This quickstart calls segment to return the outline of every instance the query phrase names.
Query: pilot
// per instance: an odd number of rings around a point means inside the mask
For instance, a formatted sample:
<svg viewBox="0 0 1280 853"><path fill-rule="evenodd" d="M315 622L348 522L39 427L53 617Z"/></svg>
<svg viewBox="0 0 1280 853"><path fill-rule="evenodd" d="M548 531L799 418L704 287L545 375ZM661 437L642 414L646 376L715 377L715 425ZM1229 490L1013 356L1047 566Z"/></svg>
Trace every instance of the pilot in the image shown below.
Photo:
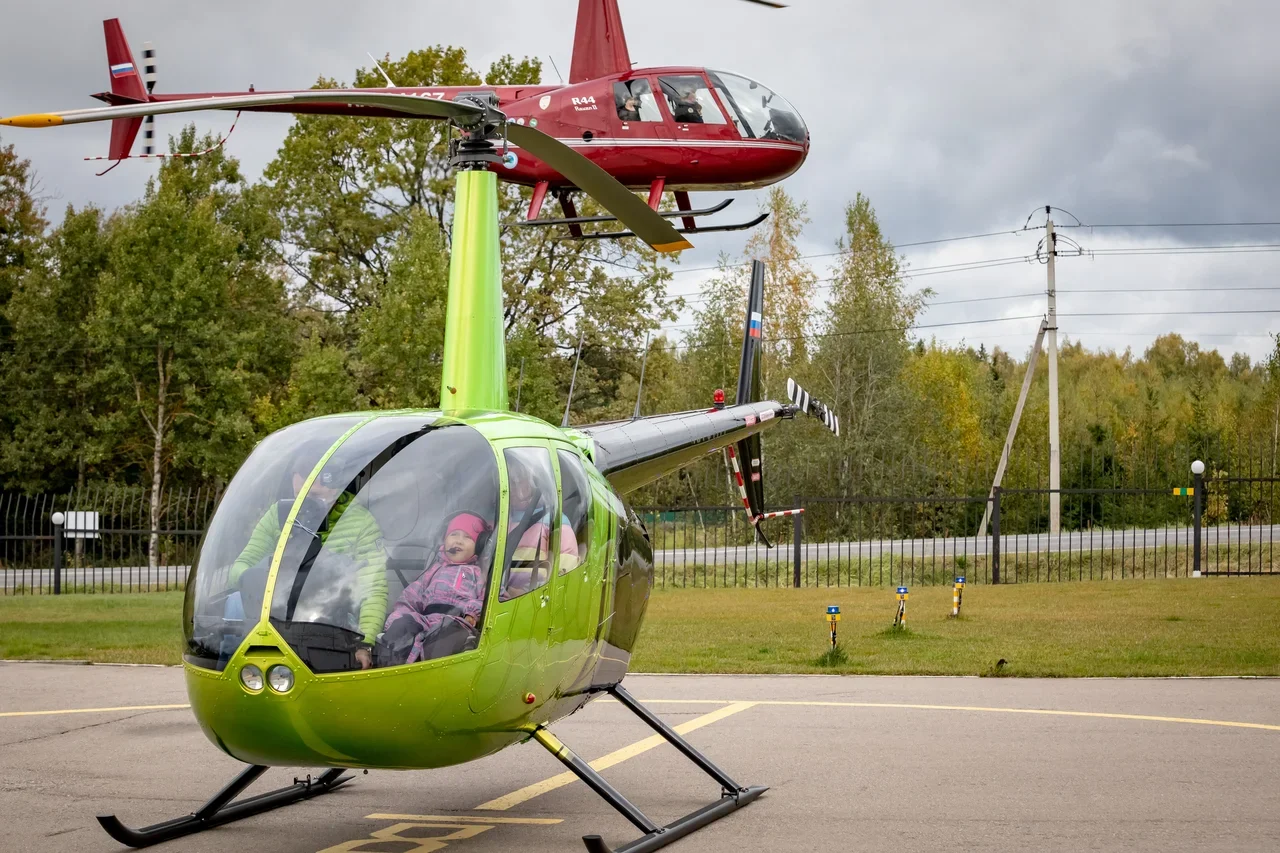
<svg viewBox="0 0 1280 853"><path fill-rule="evenodd" d="M623 106L618 109L618 116L623 122L640 121L640 102L638 97L634 95L629 95L624 102Z"/></svg>
<svg viewBox="0 0 1280 853"><path fill-rule="evenodd" d="M487 572L479 561L492 527L476 513L461 512L449 519L444 537L435 557L423 574L405 588L386 620L386 630L379 647L380 658L385 654L387 664L394 665L433 659L462 651L468 640L476 635L483 604Z"/></svg>
<svg viewBox="0 0 1280 853"><path fill-rule="evenodd" d="M361 670L373 667L372 650L386 613L385 555L381 546L382 532L369 510L354 501L354 495L345 489L349 479L332 458L313 482L299 509L294 523L314 532L323 546L318 560L330 555L348 559L356 570L360 602L358 620L362 643L353 655ZM294 500L273 503L256 524L248 542L231 567L227 583L232 587L239 586L243 609L251 619L259 612L269 565ZM299 494L316 460L328 450L330 443L304 445L294 457L292 464L291 485L295 497Z"/></svg>
<svg viewBox="0 0 1280 853"><path fill-rule="evenodd" d="M696 88L684 83L679 89L673 105L673 118L680 123L703 123L702 113L703 109L696 96Z"/></svg>

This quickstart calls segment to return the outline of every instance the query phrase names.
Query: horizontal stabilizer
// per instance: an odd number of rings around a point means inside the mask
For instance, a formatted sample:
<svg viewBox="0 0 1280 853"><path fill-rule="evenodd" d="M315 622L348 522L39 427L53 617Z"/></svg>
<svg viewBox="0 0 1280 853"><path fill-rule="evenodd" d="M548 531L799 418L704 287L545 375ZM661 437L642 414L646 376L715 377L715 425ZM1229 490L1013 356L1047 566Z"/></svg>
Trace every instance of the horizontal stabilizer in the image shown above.
<svg viewBox="0 0 1280 853"><path fill-rule="evenodd" d="M828 406L814 398L790 377L787 381L787 389L788 397L799 410L823 422L826 427L838 437L840 434L839 418L832 412Z"/></svg>

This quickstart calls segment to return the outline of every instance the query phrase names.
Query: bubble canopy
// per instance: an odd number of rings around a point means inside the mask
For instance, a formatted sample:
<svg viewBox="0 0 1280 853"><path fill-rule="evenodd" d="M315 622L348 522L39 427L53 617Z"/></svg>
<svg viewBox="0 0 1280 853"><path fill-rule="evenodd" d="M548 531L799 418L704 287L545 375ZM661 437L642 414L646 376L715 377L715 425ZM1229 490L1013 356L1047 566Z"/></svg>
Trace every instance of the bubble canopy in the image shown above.
<svg viewBox="0 0 1280 853"><path fill-rule="evenodd" d="M339 416L303 422L269 436L253 452L231 482L212 519L187 586L184 616L187 663L221 671L266 611L271 624L313 672L324 673L400 665L457 653L476 646L491 570L500 491L496 455L487 440L474 428L434 415Z"/></svg>

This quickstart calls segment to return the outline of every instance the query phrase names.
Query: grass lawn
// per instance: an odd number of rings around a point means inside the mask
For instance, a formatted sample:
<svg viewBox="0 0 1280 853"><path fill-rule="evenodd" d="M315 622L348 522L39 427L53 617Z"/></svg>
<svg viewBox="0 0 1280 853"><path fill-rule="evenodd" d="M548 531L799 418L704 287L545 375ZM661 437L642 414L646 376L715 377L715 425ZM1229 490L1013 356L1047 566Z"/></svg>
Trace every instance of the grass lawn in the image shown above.
<svg viewBox="0 0 1280 853"><path fill-rule="evenodd" d="M633 662L634 670L660 672L778 673L832 672L843 673L1055 676L1280 675L1280 577L1050 583L966 587L961 619L951 620L951 587L913 587L908 604L908 632L890 630L897 603L893 588L717 590L693 589L655 593ZM846 662L822 667L817 660L830 647L824 607L836 603L843 611L838 633Z"/></svg>
<svg viewBox="0 0 1280 853"><path fill-rule="evenodd" d="M20 595L0 597L0 659L71 659L101 662L180 664L181 630L182 592L123 594Z"/></svg>
<svg viewBox="0 0 1280 853"><path fill-rule="evenodd" d="M908 632L888 631L897 604L892 587L841 589L692 589L654 592L632 669L651 672L928 674L1046 676L1280 675L1280 577L1027 584L967 587L962 619L950 620L950 587L914 587L908 605ZM81 659L106 662L178 663L181 593L0 597L0 658ZM817 661L829 647L824 613L828 603L841 606L840 638L844 662L823 666Z"/></svg>

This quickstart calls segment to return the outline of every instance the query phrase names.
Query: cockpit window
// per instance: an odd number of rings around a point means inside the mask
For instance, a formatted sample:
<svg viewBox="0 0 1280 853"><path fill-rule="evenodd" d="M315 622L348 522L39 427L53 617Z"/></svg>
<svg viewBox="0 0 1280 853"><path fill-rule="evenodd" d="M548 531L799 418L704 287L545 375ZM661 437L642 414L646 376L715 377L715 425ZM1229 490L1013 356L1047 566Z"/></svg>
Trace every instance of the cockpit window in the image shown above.
<svg viewBox="0 0 1280 853"><path fill-rule="evenodd" d="M472 428L459 425L436 426L422 418L381 418L361 429L335 452L320 475L332 471L339 493L321 493L304 520L302 507L289 536L275 582L270 614L272 623L314 672L332 672L416 663L477 647L492 559L492 532L498 510L498 469L490 444Z"/></svg>
<svg viewBox="0 0 1280 853"><path fill-rule="evenodd" d="M504 451L509 486L508 527L503 579L499 595L501 602L512 599L543 586L550 579L552 567L552 519L561 518L558 492L548 448L542 447L513 447Z"/></svg>
<svg viewBox="0 0 1280 853"><path fill-rule="evenodd" d="M199 594L187 597L205 636L198 645L219 669L259 618L268 569L282 535L288 538L273 583L269 613L271 623L312 672L327 673L408 664L462 652L477 646L494 552L493 527L498 515L499 490L497 462L489 443L475 429L459 424L437 424L428 416L379 417L354 432L334 451L306 490L261 508L241 508L230 488L210 526L210 535L224 520L260 514L247 537L216 552L202 551L203 573L217 557L224 593L222 602ZM288 459L291 432L303 424L272 437L246 462L241 475L278 462L271 448ZM231 598L245 615L236 620ZM336 437L326 439L325 451Z"/></svg>
<svg viewBox="0 0 1280 853"><path fill-rule="evenodd" d="M799 115L787 101L759 83L731 73L708 71L709 78L729 110L735 114L734 123L745 138L778 139L801 143L806 142L807 134L805 126Z"/></svg>
<svg viewBox="0 0 1280 853"><path fill-rule="evenodd" d="M571 571L587 559L589 551L589 534L591 489L586 473L578 456L565 450L558 450L557 455L560 469L564 522L561 529L561 544L559 557L560 575Z"/></svg>
<svg viewBox="0 0 1280 853"><path fill-rule="evenodd" d="M681 123L700 123L720 125L725 124L726 120L716 103L704 79L697 75L679 75L659 77L660 87L676 122Z"/></svg>
<svg viewBox="0 0 1280 853"><path fill-rule="evenodd" d="M615 105L618 117L624 122L661 122L662 117L648 80L644 78L614 83Z"/></svg>
<svg viewBox="0 0 1280 853"><path fill-rule="evenodd" d="M184 625L187 661L199 667L221 670L260 617L268 570L285 518L304 482L331 446L362 419L355 417L337 417L309 421L286 428L262 441L235 475L221 500L203 539L196 563L189 574L184 605Z"/></svg>

